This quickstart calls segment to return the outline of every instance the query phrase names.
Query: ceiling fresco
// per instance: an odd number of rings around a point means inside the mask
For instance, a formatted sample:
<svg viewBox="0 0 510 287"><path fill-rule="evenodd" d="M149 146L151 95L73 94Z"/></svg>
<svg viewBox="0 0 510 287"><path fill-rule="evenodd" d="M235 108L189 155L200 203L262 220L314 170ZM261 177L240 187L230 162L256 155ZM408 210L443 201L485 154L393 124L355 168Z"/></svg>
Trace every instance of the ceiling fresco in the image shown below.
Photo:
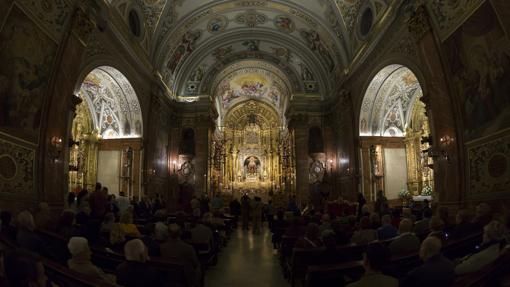
<svg viewBox="0 0 510 287"><path fill-rule="evenodd" d="M111 67L103 66L95 69L87 75L82 84L79 94L82 99L86 102L92 117L95 129L105 138L112 139L112 138L141 137L143 133L142 116L140 107L136 93L126 77L121 72Z"/></svg>
<svg viewBox="0 0 510 287"><path fill-rule="evenodd" d="M286 81L291 83L289 89L291 94L310 95L315 99L326 99L333 96L358 50L367 39L372 29L385 14L391 2L387 0L220 0L213 1L194 0L120 0L111 2L120 12L123 17L129 20L129 11L135 9L144 23L141 40L151 60L173 97L184 101L199 96L215 96L211 81L228 66L251 60L264 61L278 66L285 74Z"/></svg>
<svg viewBox="0 0 510 287"><path fill-rule="evenodd" d="M399 65L389 65L381 70L374 78L370 84L365 94L361 108L360 117L360 135L365 136L404 136L411 120L412 113L415 102L422 96L422 90L416 77L412 71L406 67Z"/></svg>

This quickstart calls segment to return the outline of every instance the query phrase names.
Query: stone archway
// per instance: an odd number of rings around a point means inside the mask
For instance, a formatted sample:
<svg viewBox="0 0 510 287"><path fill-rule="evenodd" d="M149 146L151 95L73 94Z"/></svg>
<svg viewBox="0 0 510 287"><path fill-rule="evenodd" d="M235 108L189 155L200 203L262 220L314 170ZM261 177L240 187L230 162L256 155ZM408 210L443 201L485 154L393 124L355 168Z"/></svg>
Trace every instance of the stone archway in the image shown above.
<svg viewBox="0 0 510 287"><path fill-rule="evenodd" d="M425 113L425 105L419 100L423 93L419 82L415 74L405 66L397 64L392 64L381 69L371 81L365 93L360 110L359 125L359 132L361 143L361 151L363 175L363 190L366 195L375 200L376 190L384 190L388 199L397 199L408 192L408 196L432 193L433 181L432 161L427 152L430 147L428 140L430 133L428 119Z"/></svg>
<svg viewBox="0 0 510 287"><path fill-rule="evenodd" d="M75 191L82 188L92 189L97 180L109 188L109 193L116 194L123 192L130 196L140 194L141 149L143 130L142 115L138 98L128 79L118 70L109 66L101 66L94 69L86 76L81 84L78 95L81 102L77 107L71 130L72 145L70 149L69 160L69 191Z"/></svg>

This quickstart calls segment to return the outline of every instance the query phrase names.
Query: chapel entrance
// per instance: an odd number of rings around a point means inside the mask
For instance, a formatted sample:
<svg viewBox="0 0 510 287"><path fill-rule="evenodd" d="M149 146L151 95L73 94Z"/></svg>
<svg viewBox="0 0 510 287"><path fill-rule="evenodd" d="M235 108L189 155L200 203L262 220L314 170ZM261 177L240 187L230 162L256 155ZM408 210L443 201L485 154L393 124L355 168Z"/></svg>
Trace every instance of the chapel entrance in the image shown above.
<svg viewBox="0 0 510 287"><path fill-rule="evenodd" d="M389 200L403 199L407 200L412 196L428 197L433 195L434 182L433 177L433 154L431 147L430 129L424 103L420 101L423 93L421 86L416 76L409 68L396 64L384 67L376 74L367 88L360 111L359 127L361 147L360 152L363 176L362 189L366 197L375 200L377 191L382 189Z"/></svg>
<svg viewBox="0 0 510 287"><path fill-rule="evenodd" d="M71 130L71 139L69 153L68 190L76 192L83 188L93 190L96 182L100 182L109 189L109 193L117 195L122 191L129 196L141 196L142 144L143 127L141 109L135 92L128 79L118 70L109 66L100 66L91 71L84 79L77 94L81 102L77 107Z"/></svg>

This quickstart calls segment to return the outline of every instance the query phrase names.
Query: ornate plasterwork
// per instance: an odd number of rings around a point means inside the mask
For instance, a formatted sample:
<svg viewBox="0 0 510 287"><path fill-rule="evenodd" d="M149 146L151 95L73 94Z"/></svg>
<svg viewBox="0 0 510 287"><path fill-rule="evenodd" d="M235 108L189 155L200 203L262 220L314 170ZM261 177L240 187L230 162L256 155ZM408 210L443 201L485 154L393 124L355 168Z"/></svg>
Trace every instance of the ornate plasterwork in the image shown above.
<svg viewBox="0 0 510 287"><path fill-rule="evenodd" d="M431 12L433 21L439 33L441 40L444 41L482 4L487 0L457 0L453 1L435 0L426 1L428 10Z"/></svg>
<svg viewBox="0 0 510 287"><path fill-rule="evenodd" d="M383 68L374 78L369 85L364 97L360 113L360 135L365 136L405 136L406 129L409 125L414 105L417 99L422 96L422 90L416 77L411 70L401 65L394 64Z"/></svg>
<svg viewBox="0 0 510 287"><path fill-rule="evenodd" d="M4 139L0 138L0 168L2 171L0 174L0 193L9 194L18 197L28 196L35 192L35 187L34 183L35 177L35 150Z"/></svg>
<svg viewBox="0 0 510 287"><path fill-rule="evenodd" d="M23 7L23 8L30 12L45 29L50 35L50 36L54 41L59 42L65 30L68 21L72 13L75 0L20 0L18 1Z"/></svg>
<svg viewBox="0 0 510 287"><path fill-rule="evenodd" d="M478 198L476 199L493 198L496 196L508 196L508 192L510 188L510 134L508 129L490 138L480 140L469 145L467 149L468 161L468 190L467 194L469 198Z"/></svg>
<svg viewBox="0 0 510 287"><path fill-rule="evenodd" d="M190 86L191 90L184 92L182 86L188 86L190 76L201 67L210 67L216 64L204 58L200 51L210 54L212 48L215 60L221 60L226 54L240 52L235 43L227 44L227 39L237 35L237 43L248 43L241 47L250 52L256 52L263 49L263 42L267 39L271 43L271 47L265 47L264 52L273 53L283 61L288 62L298 59L305 59L306 68L314 77L312 82L306 84L307 92L320 92L318 82L327 82L334 83L334 79L324 79L340 73L331 73L335 69L339 69L347 63L347 54L338 34L345 30L335 23L337 29L333 30L323 16L326 10L333 11L327 1L310 1L295 0L291 1L247 1L213 2L198 6L198 2L192 1L186 1L175 7L179 20L167 31L158 30L158 39L164 39L157 44L153 62L165 65L161 69L161 73L168 87L182 95L198 93L195 85ZM179 54L180 43L174 39L183 39L188 32L202 31L202 36L194 42L194 48L184 57L175 62L175 53ZM294 70L301 71L301 61L294 63ZM284 45L278 43L285 38ZM213 43L222 43L220 46ZM188 75L184 79L183 74Z"/></svg>
<svg viewBox="0 0 510 287"><path fill-rule="evenodd" d="M269 105L259 101L254 100L250 100L235 106L226 114L224 124L223 126L232 129L241 129L248 125L252 119L251 120L251 115L257 115L257 122L261 129L266 130L276 127L280 126L281 122L280 118L276 110Z"/></svg>
<svg viewBox="0 0 510 287"><path fill-rule="evenodd" d="M80 89L79 95L87 102L90 110L95 128L103 138L141 137L143 133L142 116L140 107L136 93L126 77L121 72L111 67L103 66L95 69L87 75Z"/></svg>

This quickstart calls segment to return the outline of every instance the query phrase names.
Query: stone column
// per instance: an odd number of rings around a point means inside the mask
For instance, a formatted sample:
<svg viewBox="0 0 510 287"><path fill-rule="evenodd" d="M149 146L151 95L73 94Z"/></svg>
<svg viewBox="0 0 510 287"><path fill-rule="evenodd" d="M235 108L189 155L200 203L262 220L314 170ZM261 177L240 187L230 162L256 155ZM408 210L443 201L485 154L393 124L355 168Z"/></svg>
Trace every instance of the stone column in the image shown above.
<svg viewBox="0 0 510 287"><path fill-rule="evenodd" d="M44 125L41 130L39 161L38 167L39 172L39 193L38 200L47 202L52 209L59 210L63 207L67 189L67 180L65 175L68 171L68 159L69 149L68 144L71 133L71 128L76 106L79 102L73 94L80 71L75 67L80 67L82 56L85 51L89 36L96 27L87 14L87 7L78 7L72 17L70 27L63 38L55 66L54 75L50 83L41 121ZM53 157L54 149L58 149L58 158ZM55 145L56 141L60 141L60 145Z"/></svg>
<svg viewBox="0 0 510 287"><path fill-rule="evenodd" d="M298 202L302 204L308 202L309 192L309 165L308 144L308 116L304 115L297 115L292 118L289 127L293 130L294 136L295 150L296 172L296 195Z"/></svg>

